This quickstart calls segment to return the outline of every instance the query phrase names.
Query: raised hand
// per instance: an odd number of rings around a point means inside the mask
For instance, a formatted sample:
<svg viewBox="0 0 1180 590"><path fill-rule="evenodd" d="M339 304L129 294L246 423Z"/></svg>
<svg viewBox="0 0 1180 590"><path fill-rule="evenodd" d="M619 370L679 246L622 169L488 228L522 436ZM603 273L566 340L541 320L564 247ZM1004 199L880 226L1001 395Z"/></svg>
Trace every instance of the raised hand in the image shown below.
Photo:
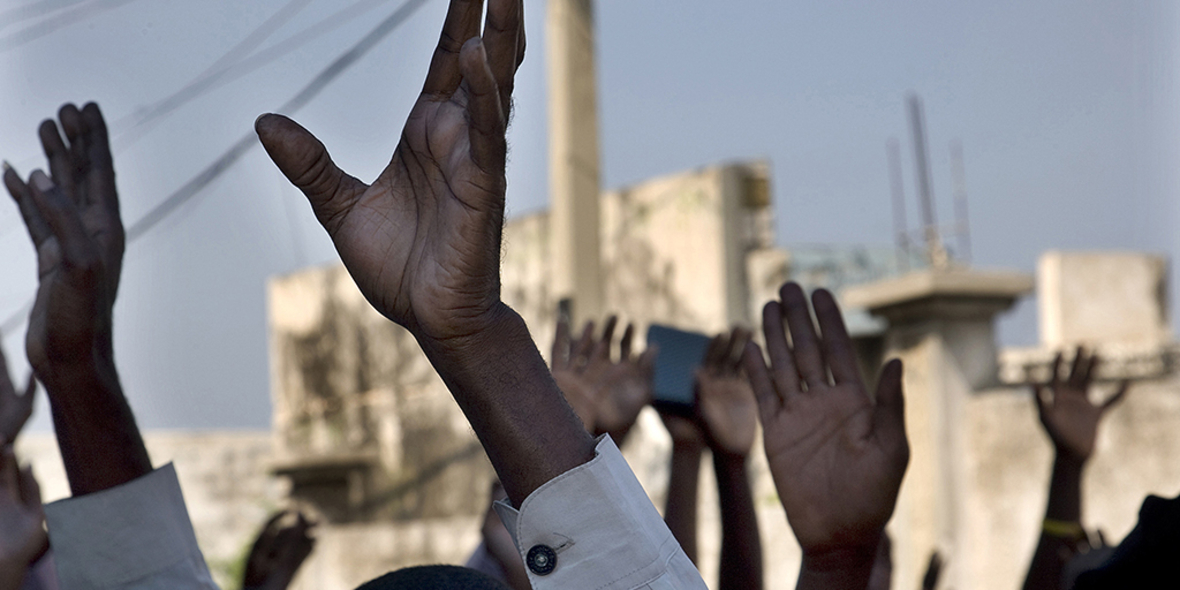
<svg viewBox="0 0 1180 590"><path fill-rule="evenodd" d="M1087 355L1083 347L1078 347L1069 375L1064 380L1062 373L1062 353L1057 353L1052 366L1052 373L1048 382L1032 386L1040 420L1053 443L1060 457L1085 462L1093 453L1098 424L1105 413L1124 398L1130 384L1125 380L1113 394L1100 404L1091 403L1088 395L1095 368L1100 361L1097 355Z"/></svg>
<svg viewBox="0 0 1180 590"><path fill-rule="evenodd" d="M758 417L758 408L749 380L742 372L742 356L750 337L749 331L736 327L730 334L722 333L712 340L701 367L696 372L697 403L700 419L713 451L746 457L753 445Z"/></svg>
<svg viewBox="0 0 1180 590"><path fill-rule="evenodd" d="M595 338L593 323L587 323L579 340L571 344L568 325L559 320L553 351L552 369L554 378L571 405L583 420L589 430L597 434L608 433L619 443L635 422L640 411L652 399L654 364L656 349L651 347L638 356L632 355L633 325L627 325L619 342L620 355L616 361L612 354L617 317L611 316L607 321L601 338Z"/></svg>
<svg viewBox="0 0 1180 590"><path fill-rule="evenodd" d="M15 590L20 587L28 569L48 549L48 539L43 525L44 520L39 487L29 468L19 469L11 447L6 441L0 441L0 590Z"/></svg>
<svg viewBox="0 0 1180 590"><path fill-rule="evenodd" d="M315 525L300 512L293 513L284 509L271 517L257 537L247 559L242 587L246 590L285 590L290 584L298 569L310 554L316 541L309 534Z"/></svg>
<svg viewBox="0 0 1180 590"><path fill-rule="evenodd" d="M261 141L278 168L307 196L316 215L330 235L346 267L369 302L389 319L408 328L422 342L462 351L468 338L487 326L503 311L499 296L500 243L505 197L506 128L515 73L525 51L521 0L491 0L481 37L482 0L452 0L421 94L410 113L388 167L369 185L343 172L333 162L324 146L306 130L281 115L263 115L254 124Z"/></svg>
<svg viewBox="0 0 1180 590"><path fill-rule="evenodd" d="M820 331L817 335L803 290L796 283L787 283L780 289L781 301L770 301L763 309L763 325L771 364L769 369L757 344L747 344L744 362L757 398L769 466L788 520L805 556L799 587L813 587L825 575L831 587L864 587L883 528L892 515L910 453L905 432L900 360L887 363L881 374L875 396L870 396L861 379L854 351L833 295L823 289L815 291L813 303ZM784 314L793 346L788 344L783 324Z"/></svg>
<svg viewBox="0 0 1180 590"><path fill-rule="evenodd" d="M64 373L93 367L96 357L109 357L111 349L111 314L118 287L125 241L105 123L97 105L89 103L80 111L73 104L64 105L58 113L65 141L53 120L45 120L38 130L53 179L38 170L31 175L28 183L22 181L16 172L6 165L4 176L5 185L17 203L37 253L40 284L29 321L26 344L28 357L36 375L47 385Z"/></svg>
<svg viewBox="0 0 1180 590"><path fill-rule="evenodd" d="M10 380L5 357L0 349L0 441L14 441L32 413L36 384L35 380L31 374L23 395L17 395L15 388Z"/></svg>
<svg viewBox="0 0 1180 590"><path fill-rule="evenodd" d="M3 181L18 206L37 253L39 284L26 338L26 353L38 379L46 388L65 469L75 496L98 491L125 483L151 471L151 464L119 383L112 348L112 311L117 293L125 241L106 126L98 106L91 102L81 110L69 103L59 110L60 129L52 119L42 123L38 131L53 179L36 169L26 182L6 164Z"/></svg>

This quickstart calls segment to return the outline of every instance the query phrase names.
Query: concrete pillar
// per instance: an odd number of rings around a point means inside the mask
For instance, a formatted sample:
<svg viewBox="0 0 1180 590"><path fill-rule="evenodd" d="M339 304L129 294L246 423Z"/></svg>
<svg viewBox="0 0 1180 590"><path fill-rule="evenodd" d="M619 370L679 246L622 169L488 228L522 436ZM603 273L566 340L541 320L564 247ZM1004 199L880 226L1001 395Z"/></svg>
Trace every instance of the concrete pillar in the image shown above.
<svg viewBox="0 0 1180 590"><path fill-rule="evenodd" d="M549 82L550 169L552 278L556 299L572 299L575 319L597 319L602 313L602 287L599 238L599 206L600 182L593 16L592 0L549 0L547 19L547 58Z"/></svg>
<svg viewBox="0 0 1180 590"><path fill-rule="evenodd" d="M984 272L965 270L924 271L845 290L844 303L864 308L888 321L884 358L901 358L905 366L906 425L911 447L911 460L890 530L894 538L895 588L918 587L930 552L937 548L950 557L941 587L963 588L973 586L962 577L972 558L971 540L963 527L967 471L964 430L964 408L970 395L997 382L997 351L994 332L994 317L1033 289L1032 276L1009 272Z"/></svg>

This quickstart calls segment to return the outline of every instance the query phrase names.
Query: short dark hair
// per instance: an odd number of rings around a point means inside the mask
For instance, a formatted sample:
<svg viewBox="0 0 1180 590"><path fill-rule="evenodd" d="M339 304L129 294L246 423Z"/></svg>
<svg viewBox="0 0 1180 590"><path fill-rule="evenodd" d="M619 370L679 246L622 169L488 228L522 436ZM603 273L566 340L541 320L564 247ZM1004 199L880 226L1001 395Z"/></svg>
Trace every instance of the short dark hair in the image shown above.
<svg viewBox="0 0 1180 590"><path fill-rule="evenodd" d="M458 566L436 565L411 567L388 573L359 586L356 590L509 590L507 586L497 580L475 570Z"/></svg>

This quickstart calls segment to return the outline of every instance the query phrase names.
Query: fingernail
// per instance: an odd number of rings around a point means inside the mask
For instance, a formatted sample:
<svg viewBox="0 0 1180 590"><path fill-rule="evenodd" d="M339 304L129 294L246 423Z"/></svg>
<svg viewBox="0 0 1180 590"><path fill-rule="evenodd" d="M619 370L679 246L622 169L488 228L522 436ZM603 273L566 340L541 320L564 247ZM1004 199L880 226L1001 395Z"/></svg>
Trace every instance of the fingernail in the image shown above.
<svg viewBox="0 0 1180 590"><path fill-rule="evenodd" d="M11 165L7 160L3 160L2 164L3 168L3 171L6 173L10 171L15 171L13 167Z"/></svg>
<svg viewBox="0 0 1180 590"><path fill-rule="evenodd" d="M55 186L51 179L40 170L38 169L33 172L31 176L31 182L39 191L46 192L55 189Z"/></svg>

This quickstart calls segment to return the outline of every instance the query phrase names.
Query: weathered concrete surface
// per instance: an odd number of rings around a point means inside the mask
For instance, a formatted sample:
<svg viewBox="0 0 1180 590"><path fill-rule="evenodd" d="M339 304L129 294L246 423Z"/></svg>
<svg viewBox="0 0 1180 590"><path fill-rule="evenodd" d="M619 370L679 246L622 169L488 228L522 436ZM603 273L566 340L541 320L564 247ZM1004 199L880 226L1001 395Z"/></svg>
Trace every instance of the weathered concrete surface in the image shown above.
<svg viewBox="0 0 1180 590"><path fill-rule="evenodd" d="M1050 251L1041 256L1038 265L1038 281L1041 292L1038 308L1042 346L1049 348L1087 344L1120 345L1151 349L1170 342L1172 337L1166 306L1167 260L1161 256L1132 252L1078 252Z"/></svg>
<svg viewBox="0 0 1180 590"><path fill-rule="evenodd" d="M1040 427L1028 387L982 391L970 398L965 411L966 456L962 459L967 473L959 545L950 558L962 564L962 578L953 587L967 589L1017 588L1022 581L1040 533L1052 461L1052 446ZM1123 404L1109 413L1100 428L1095 454L1085 473L1083 484L1083 522L1087 528L1103 530L1108 540L1118 542L1133 528L1142 499L1149 493L1174 498L1180 491L1180 444L1180 378L1175 376L1136 383ZM1115 383L1104 383L1096 394L1096 400L1108 395Z"/></svg>

